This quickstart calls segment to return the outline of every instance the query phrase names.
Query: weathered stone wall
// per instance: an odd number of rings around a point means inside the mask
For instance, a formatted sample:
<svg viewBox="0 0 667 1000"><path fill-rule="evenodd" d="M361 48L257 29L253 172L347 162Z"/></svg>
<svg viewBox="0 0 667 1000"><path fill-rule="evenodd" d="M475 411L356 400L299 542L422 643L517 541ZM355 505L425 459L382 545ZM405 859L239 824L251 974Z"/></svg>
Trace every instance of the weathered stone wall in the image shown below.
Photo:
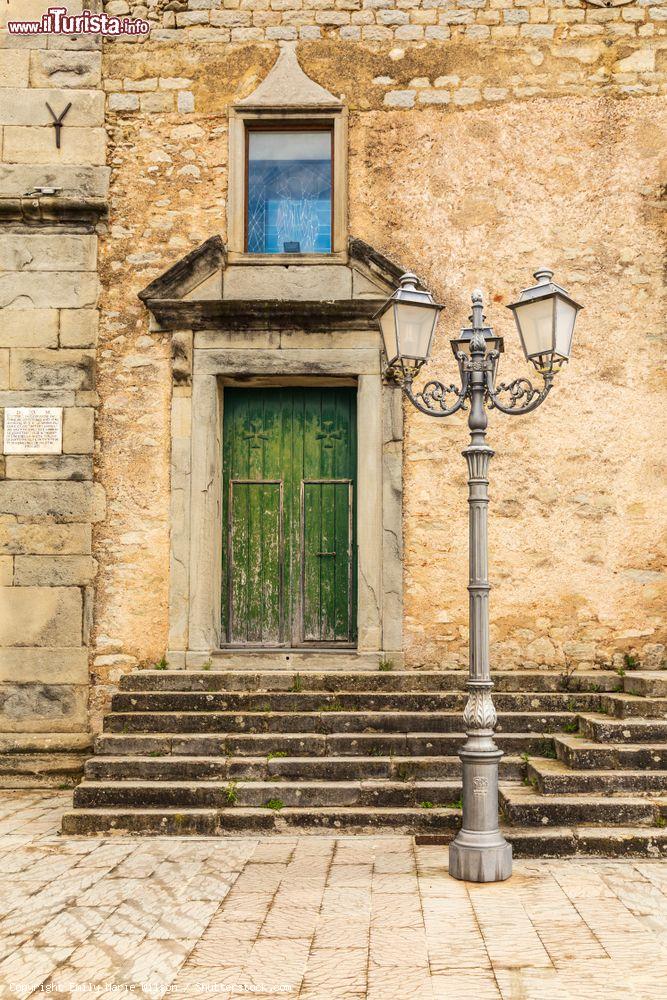
<svg viewBox="0 0 667 1000"><path fill-rule="evenodd" d="M184 30L191 39L222 42L248 42L332 39L372 43L438 41L479 41L515 39L548 42L561 38L651 38L666 19L664 5L655 0L627 6L595 0L588 5L576 0L152 0L138 5L124 0L105 0L106 12L147 18L154 23L153 40L182 42Z"/></svg>
<svg viewBox="0 0 667 1000"><path fill-rule="evenodd" d="M0 728L2 749L64 748L85 745L88 740L89 633L92 620L96 563L92 555L92 525L104 515L103 488L93 484L95 389L95 352L98 326L97 221L103 211L107 180L100 44L97 39L48 36L12 37L3 30L7 19L39 16L50 4L12 1L3 10L0 55L0 428L5 407L63 407L63 446L61 455L0 455ZM61 148L57 150L47 100L57 115L71 102L62 133Z"/></svg>
<svg viewBox="0 0 667 1000"><path fill-rule="evenodd" d="M584 306L572 361L543 410L524 419L492 415L491 555L493 663L502 665L622 662L625 652L636 652L648 666L661 659L664 557L656 528L662 486L659 467L664 390L658 366L662 288L661 185L664 181L665 4L639 4L603 9L582 4L392 2L190 2L132 8L163 25L147 43L105 45L104 70L112 162L112 227L102 247L103 309L99 363L102 400L100 476L110 494L110 516L97 533L101 576L96 628L99 646L95 674L110 684L124 666L160 657L166 647L169 498L168 462L170 377L168 336L150 333L136 292L198 242L226 230L228 104L251 92L278 56L274 40L300 38L299 59L308 75L345 99L350 109L350 231L420 274L446 306L432 369L454 376L448 337L467 317L470 288L483 286L490 319L507 338L501 373L527 373L505 303L531 280L531 270L545 260ZM408 662L414 665L465 663L467 544L463 418L438 423L406 409L405 522L405 635Z"/></svg>
<svg viewBox="0 0 667 1000"><path fill-rule="evenodd" d="M92 614L92 710L95 720L122 671L161 658L168 644L170 337L149 331L147 313L136 296L141 287L215 232L226 238L228 105L251 92L272 66L281 40L296 40L305 72L345 100L350 110L349 230L422 276L445 305L432 371L454 378L447 338L467 317L470 288L480 285L487 295L489 319L507 339L502 375L526 373L505 304L529 281L534 266L546 262L586 308L580 319L572 362L542 410L524 419L492 415L491 551L493 664L499 666L616 662L632 651L649 667L659 663L664 641L664 555L659 528L664 501L664 396L659 319L665 307L662 279L667 3L648 2L603 8L575 0L545 3L521 0L156 0L138 6L110 0L106 12L147 17L156 24L149 40L104 42L89 38L0 38L0 210L0 405L62 405L65 409L64 456L7 458L0 487L0 658L5 730L25 733L86 730L87 635ZM464 665L467 633L464 419L436 422L406 408L405 497L405 643L409 665ZM105 91L111 177L109 230L100 239L99 206L107 194L101 88ZM44 101L60 110L73 99L58 152ZM11 0L8 13L30 16L40 3ZM94 359L101 402L93 452ZM22 197L39 185L63 188L59 196ZM97 346L97 272L102 282L99 342Z"/></svg>

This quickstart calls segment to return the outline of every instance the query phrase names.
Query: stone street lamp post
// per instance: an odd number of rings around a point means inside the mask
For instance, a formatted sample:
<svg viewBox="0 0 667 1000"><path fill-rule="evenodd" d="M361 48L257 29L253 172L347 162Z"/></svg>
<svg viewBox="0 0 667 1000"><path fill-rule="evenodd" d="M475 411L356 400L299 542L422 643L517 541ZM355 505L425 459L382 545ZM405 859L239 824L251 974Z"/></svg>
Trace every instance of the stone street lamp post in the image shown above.
<svg viewBox="0 0 667 1000"><path fill-rule="evenodd" d="M554 272L544 268L534 273L538 283L522 292L518 301L510 305L525 354L542 378L542 388L535 388L525 376L496 386L498 364L504 343L484 322L482 292L473 291L471 325L450 342L459 367L460 387L429 380L419 392L413 386L415 377L429 358L434 331L441 308L419 284L415 274L404 274L396 291L377 314L387 362L387 376L396 381L412 404L421 412L433 417L446 417L469 406L470 443L463 453L469 468L469 660L468 698L463 717L467 738L459 753L463 769L463 823L449 850L449 872L454 878L480 882L502 881L511 875L512 851L498 828L498 767L502 754L493 739L497 718L491 694L489 655L488 507L488 470L493 451L486 442L487 410L495 409L510 415L527 414L540 406L551 390L556 373L568 359L576 317L581 307L551 280Z"/></svg>

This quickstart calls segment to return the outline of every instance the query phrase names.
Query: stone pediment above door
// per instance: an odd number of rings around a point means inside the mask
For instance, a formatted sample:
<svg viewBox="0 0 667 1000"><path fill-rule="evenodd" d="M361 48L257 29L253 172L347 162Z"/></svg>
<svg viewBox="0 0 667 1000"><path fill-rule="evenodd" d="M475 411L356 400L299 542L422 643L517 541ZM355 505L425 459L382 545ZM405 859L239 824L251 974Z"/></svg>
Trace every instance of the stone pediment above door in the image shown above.
<svg viewBox="0 0 667 1000"><path fill-rule="evenodd" d="M360 239L349 238L346 263L229 263L225 246L220 236L214 236L185 256L138 294L152 314L152 328L165 331L198 330L300 329L320 332L371 328L373 315L394 289L405 270Z"/></svg>

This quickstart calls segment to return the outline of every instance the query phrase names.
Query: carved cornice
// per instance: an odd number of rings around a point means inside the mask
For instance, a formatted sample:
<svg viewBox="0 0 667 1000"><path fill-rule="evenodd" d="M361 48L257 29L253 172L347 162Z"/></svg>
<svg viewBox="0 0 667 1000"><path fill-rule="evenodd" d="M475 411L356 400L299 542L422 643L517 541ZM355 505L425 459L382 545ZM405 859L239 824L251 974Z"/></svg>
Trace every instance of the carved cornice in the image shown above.
<svg viewBox="0 0 667 1000"><path fill-rule="evenodd" d="M0 225L19 224L31 226L59 224L95 226L98 222L106 218L108 211L108 202L102 198L36 194L28 196L8 198L0 196Z"/></svg>
<svg viewBox="0 0 667 1000"><path fill-rule="evenodd" d="M275 300L215 300L197 301L143 298L163 330L189 330L262 331L295 330L306 332L329 332L377 329L373 317L384 300L338 300L334 301L304 300L279 301Z"/></svg>

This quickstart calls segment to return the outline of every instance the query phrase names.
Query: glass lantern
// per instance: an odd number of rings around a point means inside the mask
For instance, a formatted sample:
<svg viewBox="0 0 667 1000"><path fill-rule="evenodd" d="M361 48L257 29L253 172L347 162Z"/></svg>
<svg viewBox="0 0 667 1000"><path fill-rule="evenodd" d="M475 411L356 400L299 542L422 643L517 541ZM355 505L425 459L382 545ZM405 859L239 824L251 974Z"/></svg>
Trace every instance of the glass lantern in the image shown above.
<svg viewBox="0 0 667 1000"><path fill-rule="evenodd" d="M439 314L443 307L436 303L428 291L417 288L418 279L413 273L406 273L401 277L399 287L375 315L379 322L387 364L390 369L399 367L405 370L419 368L429 359L433 335Z"/></svg>
<svg viewBox="0 0 667 1000"><path fill-rule="evenodd" d="M569 359L577 314L583 307L571 298L563 288L552 281L553 271L544 268L533 273L538 284L522 291L518 301L507 306L513 312L518 332L526 358L541 372L556 370Z"/></svg>

